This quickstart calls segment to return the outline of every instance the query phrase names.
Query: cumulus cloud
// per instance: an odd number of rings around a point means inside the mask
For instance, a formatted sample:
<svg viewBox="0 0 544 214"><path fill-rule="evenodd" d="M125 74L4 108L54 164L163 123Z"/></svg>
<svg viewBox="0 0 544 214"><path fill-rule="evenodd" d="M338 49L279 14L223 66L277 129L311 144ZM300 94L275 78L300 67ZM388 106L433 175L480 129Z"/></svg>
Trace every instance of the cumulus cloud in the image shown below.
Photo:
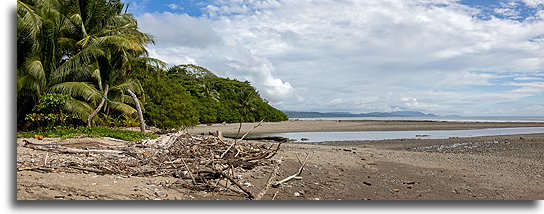
<svg viewBox="0 0 544 214"><path fill-rule="evenodd" d="M168 12L162 13L146 13L139 17L138 18L138 22L140 27L143 32L149 32L157 39L156 44L160 47L174 46L196 48L205 48L209 46L221 43L221 39L209 25L208 20L192 17L186 14L176 14Z"/></svg>
<svg viewBox="0 0 544 214"><path fill-rule="evenodd" d="M544 62L544 20L535 18L531 21L523 22L506 18L492 18L484 20L477 18L481 11L451 0L436 1L416 0L355 1L318 1L240 0L236 1L225 1L205 7L205 15L197 18L182 14L160 13L149 13L138 17L142 30L155 34L157 45L149 48L153 55L171 64L178 64L191 61L222 75L251 81L266 99L279 108L285 110L345 111L359 112L404 110L415 110L443 114L492 114L499 111L489 111L490 106L497 107L500 103L514 103L525 97L538 96L543 97L540 85L521 84L523 77L528 78L543 74ZM525 4L536 7L543 2L536 0L524 0ZM517 79L511 78L512 74L519 74ZM517 14L504 9L503 13ZM512 84L504 83L506 77Z"/></svg>

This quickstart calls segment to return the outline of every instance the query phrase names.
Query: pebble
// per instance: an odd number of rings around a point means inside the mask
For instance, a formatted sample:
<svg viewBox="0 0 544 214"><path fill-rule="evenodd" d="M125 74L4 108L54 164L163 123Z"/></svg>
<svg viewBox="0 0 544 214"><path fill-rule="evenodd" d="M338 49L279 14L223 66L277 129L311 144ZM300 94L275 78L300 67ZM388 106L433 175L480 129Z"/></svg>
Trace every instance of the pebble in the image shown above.
<svg viewBox="0 0 544 214"><path fill-rule="evenodd" d="M154 194L159 197L161 197L165 196L165 193L161 191L156 188L154 189L153 190Z"/></svg>

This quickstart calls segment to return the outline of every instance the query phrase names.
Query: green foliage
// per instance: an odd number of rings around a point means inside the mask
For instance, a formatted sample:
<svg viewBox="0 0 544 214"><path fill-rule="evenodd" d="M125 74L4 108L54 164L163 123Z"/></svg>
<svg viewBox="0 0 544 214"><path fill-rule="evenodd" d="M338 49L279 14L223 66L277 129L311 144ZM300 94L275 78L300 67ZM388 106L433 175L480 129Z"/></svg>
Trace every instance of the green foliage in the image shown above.
<svg viewBox="0 0 544 214"><path fill-rule="evenodd" d="M195 105L194 101L189 92L186 91L182 84L178 84L163 74L156 76L142 77L142 83L147 95L147 101L144 106L146 110L145 116L147 123L153 126L164 129L179 128L198 124L198 119L197 112L194 106Z"/></svg>
<svg viewBox="0 0 544 214"><path fill-rule="evenodd" d="M119 0L97 0L75 1L45 0L36 1L28 0L17 0L17 7L17 119L21 121L32 112L33 107L41 101L43 96L48 93L57 93L70 95L74 100L65 108L67 112L76 114L80 120L85 121L101 100L106 85L110 86L109 100L119 104L106 103L105 109L112 109L128 116L134 113L134 103L127 98L126 91L130 89L140 96L143 92L140 83L133 78L135 73L147 72L149 68L165 66L159 60L147 57L146 45L153 42L151 36L139 31L136 20L131 14L124 11L125 5Z"/></svg>
<svg viewBox="0 0 544 214"><path fill-rule="evenodd" d="M144 90L149 94L149 101L146 105L148 120L152 120L154 124L169 120L168 116L172 116L178 114L172 109L168 110L166 106L172 105L159 100L166 96L171 97L169 100L186 103L184 111L197 117L199 123L242 122L253 122L262 120L267 121L283 121L288 119L287 115L269 105L267 101L263 100L255 89L248 81L243 82L226 78L221 78L204 68L192 65L179 65L171 68L165 73L158 75L161 77L148 77L144 78ZM186 120L185 124L193 124L194 117L179 118L179 120ZM177 98L173 98L169 90L178 91ZM160 101L163 105L155 105ZM149 112L158 112L156 115ZM150 93L157 94L152 96ZM157 115L165 115L160 117Z"/></svg>
<svg viewBox="0 0 544 214"><path fill-rule="evenodd" d="M32 110L33 112L25 116L25 120L32 122L34 126L50 128L60 126L67 126L73 124L78 117L73 114L65 113L63 110L65 106L73 100L73 98L67 95L59 94L47 94L42 97L40 102Z"/></svg>
<svg viewBox="0 0 544 214"><path fill-rule="evenodd" d="M276 121L286 120L287 116L262 100L256 90L247 82L221 78L204 68L194 65L178 65L164 71L165 63L149 57L145 46L153 42L151 35L139 31L136 19L126 11L125 5L119 0L97 0L75 1L45 0L36 1L28 0L17 0L17 118L20 126L26 126L26 120L45 130L63 130L70 126L83 123L99 105L102 98L107 96L107 101L100 111L109 112L100 115L93 121L107 127L135 126L140 122L135 116L134 102L126 92L130 90L138 95L144 109L146 120L151 125L161 128L178 128L200 123L231 122ZM104 96L106 87L110 88L108 94Z"/></svg>
<svg viewBox="0 0 544 214"><path fill-rule="evenodd" d="M154 139L158 137L156 134L151 133L147 133L143 134L139 132L135 131L124 130L114 129L103 127L76 127L78 128L71 127L57 128L52 129L34 132L21 132L17 134L17 137L33 137L34 134L41 135L45 137L57 137L62 139L71 138L85 134L89 137L110 137L123 140L132 141L136 141L140 139L147 139L149 138Z"/></svg>

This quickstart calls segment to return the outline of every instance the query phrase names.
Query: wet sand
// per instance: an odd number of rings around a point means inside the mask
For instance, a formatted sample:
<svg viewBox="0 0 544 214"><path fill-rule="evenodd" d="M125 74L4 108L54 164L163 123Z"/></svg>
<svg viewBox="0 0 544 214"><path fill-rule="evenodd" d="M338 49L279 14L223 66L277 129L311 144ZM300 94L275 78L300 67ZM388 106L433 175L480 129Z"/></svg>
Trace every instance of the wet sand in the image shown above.
<svg viewBox="0 0 544 214"><path fill-rule="evenodd" d="M291 120L290 121L274 122L264 122L258 127L250 132L255 134L272 133L299 132L329 132L352 131L408 131L431 130L459 130L470 129L493 128L530 127L544 127L544 123L534 122L449 122L427 121L416 121L394 120L390 121L368 120L358 120L347 121L343 120L339 121L335 120L301 120L297 121ZM191 133L196 134L205 134L214 133L219 130L225 134L237 134L240 123L229 123L227 124L204 124L186 129ZM243 123L241 131L242 135L259 123Z"/></svg>

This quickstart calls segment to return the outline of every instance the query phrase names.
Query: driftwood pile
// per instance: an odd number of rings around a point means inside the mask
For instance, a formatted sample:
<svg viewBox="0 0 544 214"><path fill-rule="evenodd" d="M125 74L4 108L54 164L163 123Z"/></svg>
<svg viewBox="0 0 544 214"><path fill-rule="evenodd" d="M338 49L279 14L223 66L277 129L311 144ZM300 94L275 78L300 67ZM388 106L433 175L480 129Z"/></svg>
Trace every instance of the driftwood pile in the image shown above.
<svg viewBox="0 0 544 214"><path fill-rule="evenodd" d="M101 174L110 174L130 176L170 176L188 180L191 184L191 188L212 191L218 188L219 181L227 180L239 190L232 190L241 194L250 199L261 198L263 193L255 195L249 191L237 181L236 170L250 170L260 165L275 164L270 159L276 155L282 142L278 143L268 143L254 144L231 139L225 139L221 136L203 135L194 136L181 131L164 135L157 139L113 144L108 144L90 141L70 143L53 142L48 144L42 143L34 143L24 140L24 147L39 150L46 151L46 156L44 161L18 163L18 170L30 170L46 172L79 172L83 171ZM47 159L49 153L49 157L60 154L74 154L73 157L52 161Z"/></svg>

